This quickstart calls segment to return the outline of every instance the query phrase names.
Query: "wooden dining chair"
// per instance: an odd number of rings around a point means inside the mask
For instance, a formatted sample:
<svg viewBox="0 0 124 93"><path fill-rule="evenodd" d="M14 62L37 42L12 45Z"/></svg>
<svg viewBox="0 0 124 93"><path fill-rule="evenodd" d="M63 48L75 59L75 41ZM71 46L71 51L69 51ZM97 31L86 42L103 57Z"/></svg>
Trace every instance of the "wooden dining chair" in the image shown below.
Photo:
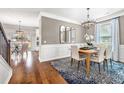
<svg viewBox="0 0 124 93"><path fill-rule="evenodd" d="M98 52L94 54L92 54L93 57L97 57L101 47L105 47L105 45L101 44L95 44L94 46L96 51Z"/></svg>
<svg viewBox="0 0 124 93"><path fill-rule="evenodd" d="M99 72L100 74L100 64L104 62L104 58L105 48L104 46L100 46L100 49L97 55L98 56L95 56L91 57L91 61L98 64Z"/></svg>
<svg viewBox="0 0 124 93"><path fill-rule="evenodd" d="M85 58L79 55L79 51L78 46L71 46L71 67L72 65L72 64L75 60L78 61L78 65L77 69L79 70L80 63L83 61L85 61Z"/></svg>
<svg viewBox="0 0 124 93"><path fill-rule="evenodd" d="M19 44L12 44L11 47L11 54L15 53L16 55L20 54L20 53L22 46Z"/></svg>

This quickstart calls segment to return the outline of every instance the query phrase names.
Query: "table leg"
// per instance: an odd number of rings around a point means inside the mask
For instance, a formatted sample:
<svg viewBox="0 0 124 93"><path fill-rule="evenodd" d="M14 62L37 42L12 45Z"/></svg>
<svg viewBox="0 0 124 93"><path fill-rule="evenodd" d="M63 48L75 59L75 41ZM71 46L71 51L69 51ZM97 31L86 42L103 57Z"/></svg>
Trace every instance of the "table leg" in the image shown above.
<svg viewBox="0 0 124 93"><path fill-rule="evenodd" d="M90 72L90 55L88 53L86 60L86 76L89 80Z"/></svg>

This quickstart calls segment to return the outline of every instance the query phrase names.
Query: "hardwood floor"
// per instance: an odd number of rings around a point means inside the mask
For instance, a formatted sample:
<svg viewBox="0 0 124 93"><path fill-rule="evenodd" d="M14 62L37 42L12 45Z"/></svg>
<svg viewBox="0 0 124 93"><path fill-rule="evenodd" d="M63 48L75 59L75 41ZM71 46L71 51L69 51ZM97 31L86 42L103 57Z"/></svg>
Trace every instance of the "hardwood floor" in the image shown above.
<svg viewBox="0 0 124 93"><path fill-rule="evenodd" d="M38 53L36 52L28 52L28 55L24 54L22 58L20 55L16 56L18 55L14 55L13 54L12 59L10 64L13 69L13 75L9 83L12 84L67 84L67 83L64 79L59 73L59 72L54 69L50 64L51 63L47 62L40 63L38 59Z"/></svg>

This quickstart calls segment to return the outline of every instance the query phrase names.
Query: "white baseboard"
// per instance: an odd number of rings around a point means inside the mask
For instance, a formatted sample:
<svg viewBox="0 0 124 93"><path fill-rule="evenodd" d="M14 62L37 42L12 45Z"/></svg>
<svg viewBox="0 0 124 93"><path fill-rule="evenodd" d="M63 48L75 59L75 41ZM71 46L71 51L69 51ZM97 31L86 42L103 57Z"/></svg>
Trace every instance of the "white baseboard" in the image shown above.
<svg viewBox="0 0 124 93"><path fill-rule="evenodd" d="M46 59L40 59L39 57L40 62L43 62L55 60L65 58L71 57L69 56L63 56L61 57L52 58Z"/></svg>

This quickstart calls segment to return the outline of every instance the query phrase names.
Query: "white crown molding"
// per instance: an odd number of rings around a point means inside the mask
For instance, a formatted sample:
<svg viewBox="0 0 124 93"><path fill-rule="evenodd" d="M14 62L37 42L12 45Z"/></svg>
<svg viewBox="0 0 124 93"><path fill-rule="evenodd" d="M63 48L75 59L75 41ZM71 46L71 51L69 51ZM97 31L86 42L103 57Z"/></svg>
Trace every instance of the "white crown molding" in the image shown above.
<svg viewBox="0 0 124 93"><path fill-rule="evenodd" d="M38 18L39 21L43 15L44 16L46 17L55 19L67 22L76 24L81 25L81 22L73 20L60 16L50 13L46 12L40 12ZM110 14L111 15L106 15L102 17L96 19L96 22L104 21L110 19L124 15L124 9L122 10L121 10L117 12Z"/></svg>
<svg viewBox="0 0 124 93"><path fill-rule="evenodd" d="M57 16L57 15L45 12L40 12L39 17L38 15L38 19L39 19L43 16L54 19L63 21L76 24L81 25L81 23L77 21L72 20L61 16Z"/></svg>
<svg viewBox="0 0 124 93"><path fill-rule="evenodd" d="M123 16L124 14L124 9L122 10L121 10L117 12L103 17L99 18L96 19L96 22L104 21L107 20L121 16Z"/></svg>

